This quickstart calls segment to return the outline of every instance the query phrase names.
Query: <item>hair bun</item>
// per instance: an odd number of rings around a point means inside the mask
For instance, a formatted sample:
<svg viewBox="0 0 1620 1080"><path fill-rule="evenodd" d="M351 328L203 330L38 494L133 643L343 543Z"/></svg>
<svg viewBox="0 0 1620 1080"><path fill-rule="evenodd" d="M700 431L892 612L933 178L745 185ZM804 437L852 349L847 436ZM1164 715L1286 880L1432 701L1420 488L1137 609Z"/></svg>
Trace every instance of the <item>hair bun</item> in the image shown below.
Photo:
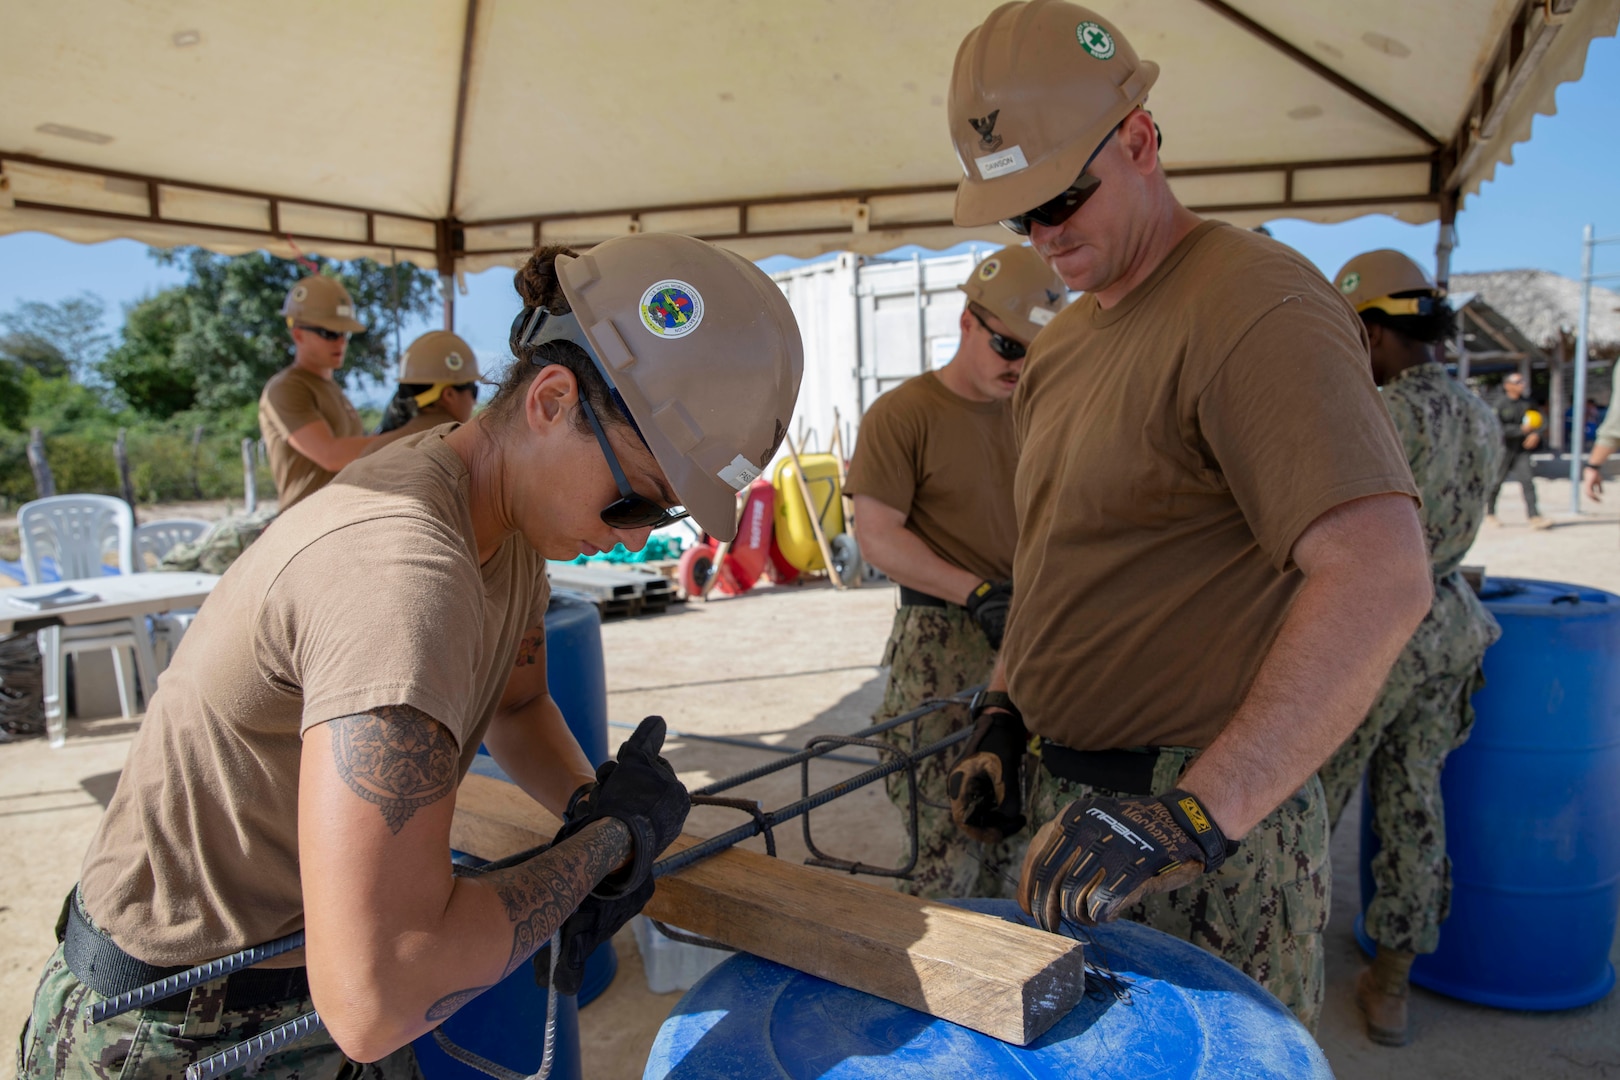
<svg viewBox="0 0 1620 1080"><path fill-rule="evenodd" d="M565 245L546 245L535 250L514 276L514 286L527 308L543 307L554 314L565 314L571 310L556 272L555 261L560 256L577 257L577 252Z"/></svg>

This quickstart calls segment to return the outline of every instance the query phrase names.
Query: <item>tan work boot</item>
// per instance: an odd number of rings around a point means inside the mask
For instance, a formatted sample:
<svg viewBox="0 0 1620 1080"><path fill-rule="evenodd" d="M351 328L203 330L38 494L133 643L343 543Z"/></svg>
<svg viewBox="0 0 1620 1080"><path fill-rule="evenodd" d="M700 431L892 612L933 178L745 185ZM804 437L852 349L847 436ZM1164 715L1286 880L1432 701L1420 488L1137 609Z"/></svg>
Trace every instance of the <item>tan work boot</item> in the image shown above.
<svg viewBox="0 0 1620 1080"><path fill-rule="evenodd" d="M1415 957L1412 953L1394 951L1380 946L1371 965L1360 973L1356 983L1356 999L1365 1016L1368 1036L1373 1042L1387 1046L1405 1046L1410 1038L1407 1005L1408 1001L1410 969Z"/></svg>
<svg viewBox="0 0 1620 1080"><path fill-rule="evenodd" d="M1529 519L1529 524L1532 529L1539 530L1546 530L1552 528L1553 522L1548 518L1541 516L1536 516Z"/></svg>

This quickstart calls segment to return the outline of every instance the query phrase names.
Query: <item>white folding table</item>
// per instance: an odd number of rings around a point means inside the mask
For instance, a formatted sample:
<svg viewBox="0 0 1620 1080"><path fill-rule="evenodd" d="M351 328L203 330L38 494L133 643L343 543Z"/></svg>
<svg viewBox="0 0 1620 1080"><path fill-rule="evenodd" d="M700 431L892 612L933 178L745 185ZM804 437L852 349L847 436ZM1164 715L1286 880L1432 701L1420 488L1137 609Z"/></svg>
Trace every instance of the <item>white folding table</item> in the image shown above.
<svg viewBox="0 0 1620 1080"><path fill-rule="evenodd" d="M212 574L157 572L78 579L0 589L0 633L25 632L135 618L199 606L221 578ZM34 611L11 601L10 597L38 596L52 593L66 587L98 598L92 601ZM47 709L47 733L52 746L61 746L65 736L65 710L59 700L55 710Z"/></svg>

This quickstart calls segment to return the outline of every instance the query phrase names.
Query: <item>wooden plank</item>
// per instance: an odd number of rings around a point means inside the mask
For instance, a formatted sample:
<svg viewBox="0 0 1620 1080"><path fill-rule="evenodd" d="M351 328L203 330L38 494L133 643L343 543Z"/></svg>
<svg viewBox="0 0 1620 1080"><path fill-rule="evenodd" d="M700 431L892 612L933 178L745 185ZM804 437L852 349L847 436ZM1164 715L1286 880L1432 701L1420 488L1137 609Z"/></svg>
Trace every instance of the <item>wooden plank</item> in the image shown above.
<svg viewBox="0 0 1620 1080"><path fill-rule="evenodd" d="M1084 990L1083 949L1077 941L747 851L733 847L661 880L645 914L728 945L1022 1046L1038 1037L1077 1004ZM486 776L468 775L459 792L451 843L481 858L499 858L538 844L554 835L557 821L514 786ZM670 850L680 850L701 840L685 835Z"/></svg>

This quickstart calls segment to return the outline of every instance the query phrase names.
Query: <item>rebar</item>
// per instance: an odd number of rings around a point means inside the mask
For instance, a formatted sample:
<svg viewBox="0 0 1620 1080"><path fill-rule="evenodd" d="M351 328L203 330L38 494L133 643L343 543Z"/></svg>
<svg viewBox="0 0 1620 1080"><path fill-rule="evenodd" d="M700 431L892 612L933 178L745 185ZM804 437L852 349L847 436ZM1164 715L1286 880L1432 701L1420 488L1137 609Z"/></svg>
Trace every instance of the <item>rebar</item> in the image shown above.
<svg viewBox="0 0 1620 1080"><path fill-rule="evenodd" d="M300 930L282 938L217 959L94 1004L90 1012L90 1023L95 1024L175 995L199 985L228 975L304 945L305 933Z"/></svg>
<svg viewBox="0 0 1620 1080"><path fill-rule="evenodd" d="M186 1067L186 1080L212 1080L238 1068L250 1065L325 1026L316 1012L311 1011L221 1052L199 1060Z"/></svg>

